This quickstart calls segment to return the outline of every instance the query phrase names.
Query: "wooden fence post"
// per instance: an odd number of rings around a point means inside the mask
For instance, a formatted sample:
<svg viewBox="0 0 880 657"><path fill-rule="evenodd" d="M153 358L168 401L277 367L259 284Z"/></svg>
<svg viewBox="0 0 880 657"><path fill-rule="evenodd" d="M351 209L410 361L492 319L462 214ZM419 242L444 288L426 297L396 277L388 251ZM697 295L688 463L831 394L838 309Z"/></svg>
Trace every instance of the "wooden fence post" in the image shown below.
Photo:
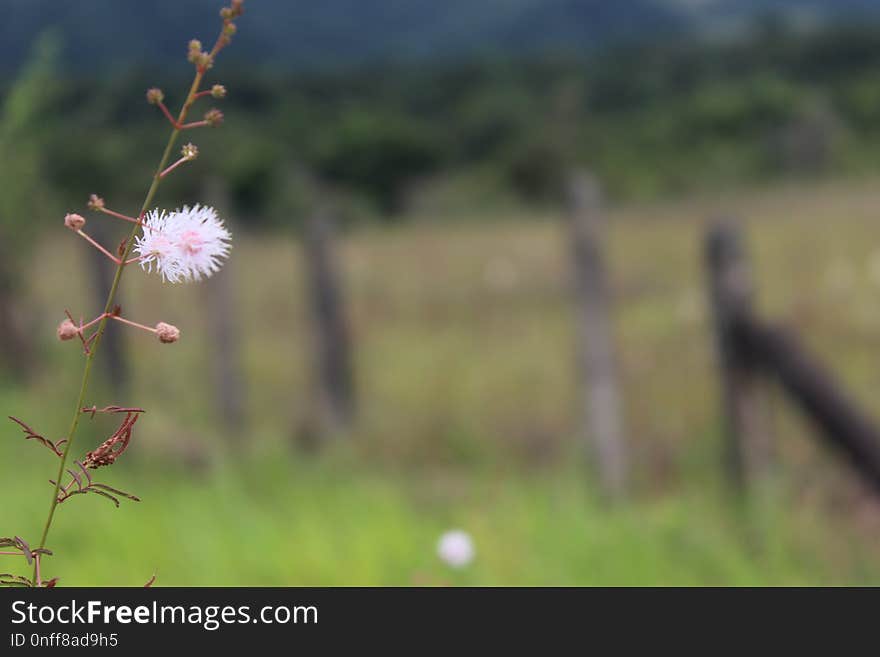
<svg viewBox="0 0 880 657"><path fill-rule="evenodd" d="M602 235L604 224L600 186L592 176L583 172L574 172L568 181L569 229L573 250L576 301L579 320L579 335L581 366L584 388L585 431L595 456L602 491L610 498L619 498L625 493L628 474L628 455L625 440L614 348L610 307L610 297L603 259Z"/></svg>
<svg viewBox="0 0 880 657"><path fill-rule="evenodd" d="M241 365L241 342L237 322L238 315L234 288L235 258L205 283L204 291L212 345L212 359L216 406L230 441L236 449L244 445L242 433L245 417L245 401L244 378ZM210 179L205 184L204 197L225 216L230 216L231 203L227 189L219 179Z"/></svg>
<svg viewBox="0 0 880 657"><path fill-rule="evenodd" d="M310 423L310 439L321 441L347 431L354 419L355 407L350 334L335 244L335 226L327 207L320 207L313 212L306 221L304 242L307 290L307 295L312 311L314 344L315 400L314 416Z"/></svg>
<svg viewBox="0 0 880 657"><path fill-rule="evenodd" d="M726 437L725 468L734 486L742 492L750 480L762 480L769 472L774 461L774 447L766 416L766 400L763 393L758 364L748 349L739 329L740 322L750 317L753 298L753 284L750 270L746 259L740 232L734 221L727 219L715 222L709 231L705 247L709 289L714 321L715 342L720 372Z"/></svg>
<svg viewBox="0 0 880 657"><path fill-rule="evenodd" d="M779 327L752 318L743 325L744 338L755 354L766 374L775 378L789 397L825 436L828 443L846 457L854 469L872 486L875 493L880 493L880 430L874 420L860 409L830 372L802 346L793 334Z"/></svg>

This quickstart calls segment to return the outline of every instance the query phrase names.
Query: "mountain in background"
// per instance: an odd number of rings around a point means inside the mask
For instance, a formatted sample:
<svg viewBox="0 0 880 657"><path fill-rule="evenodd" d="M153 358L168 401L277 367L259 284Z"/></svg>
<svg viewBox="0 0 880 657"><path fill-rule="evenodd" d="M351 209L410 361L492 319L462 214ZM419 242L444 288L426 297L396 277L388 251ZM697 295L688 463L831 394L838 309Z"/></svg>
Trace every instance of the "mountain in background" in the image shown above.
<svg viewBox="0 0 880 657"><path fill-rule="evenodd" d="M228 58L238 63L292 69L359 65L387 60L402 61L459 58L482 54L518 55L561 51L587 53L613 44L637 42L672 36L686 38L716 34L736 34L761 16L772 15L802 27L832 22L857 22L880 19L880 3L875 0L358 0L248 0L240 34ZM189 39L197 36L206 42L215 37L211 17L216 15L221 0L0 0L0 11L5 18L0 25L0 69L7 72L22 64L36 36L50 27L58 28L65 45L65 64L75 70L122 68L145 62L164 64L179 57Z"/></svg>

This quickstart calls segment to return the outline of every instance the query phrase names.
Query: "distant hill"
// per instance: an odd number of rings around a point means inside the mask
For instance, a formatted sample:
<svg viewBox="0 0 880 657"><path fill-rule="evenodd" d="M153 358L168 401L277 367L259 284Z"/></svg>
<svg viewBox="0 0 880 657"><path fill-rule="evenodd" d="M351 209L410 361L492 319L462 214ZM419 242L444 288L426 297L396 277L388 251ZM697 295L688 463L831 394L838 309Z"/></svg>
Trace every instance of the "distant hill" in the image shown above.
<svg viewBox="0 0 880 657"><path fill-rule="evenodd" d="M562 50L588 53L609 44L709 32L734 32L763 14L776 14L799 25L880 18L880 4L875 0L365 0L249 0L238 43L228 57L241 63L252 62L286 69L349 65L392 59L401 60L465 57L478 53L522 54ZM196 35L206 41L214 36L212 20L222 2L218 0L0 0L0 71L20 66L35 36L50 26L57 27L65 39L65 63L76 69L123 67L139 62L164 63L181 54L185 42Z"/></svg>

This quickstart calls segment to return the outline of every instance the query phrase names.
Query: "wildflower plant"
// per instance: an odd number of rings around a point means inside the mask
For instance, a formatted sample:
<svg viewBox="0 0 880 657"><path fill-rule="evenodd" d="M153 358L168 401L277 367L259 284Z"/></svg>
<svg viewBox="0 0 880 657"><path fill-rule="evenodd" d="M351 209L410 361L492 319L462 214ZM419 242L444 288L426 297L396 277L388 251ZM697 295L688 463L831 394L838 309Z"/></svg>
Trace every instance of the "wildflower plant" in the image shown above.
<svg viewBox="0 0 880 657"><path fill-rule="evenodd" d="M57 474L49 481L52 491L47 517L39 540L32 544L19 536L0 538L0 556L19 558L33 570L30 575L0 572L0 585L24 587L53 587L59 579L45 577L42 561L53 554L47 546L51 528L58 508L79 495L101 497L119 507L122 500L139 501L138 496L96 481L96 470L113 465L128 449L138 420L145 411L140 407L87 405L91 373L107 324L111 321L154 334L160 343L169 344L179 341L181 331L176 327L162 321L150 326L125 318L115 300L123 274L131 265L138 265L144 272L157 274L168 283L182 283L200 281L217 271L229 254L231 236L213 208L197 205L169 211L151 207L163 179L200 156L196 144L187 143L181 148L179 157L172 162L172 155L182 132L220 126L224 117L219 109L209 109L200 120L189 120L198 100L207 98L223 99L228 93L220 83L203 90L206 75L213 67L220 52L229 45L237 29L235 20L243 14L243 0L231 0L231 4L220 11L222 26L213 47L208 51L195 39L189 43L187 57L195 70L194 79L176 117L165 104L165 93L159 88L150 88L146 94L147 102L158 107L171 125L171 132L139 212L132 216L110 209L100 196L92 194L86 205L91 212L130 223L132 229L116 249L107 248L86 233L86 218L71 212L64 217L64 226L107 257L116 270L102 313L89 321L78 320L68 311L57 329L57 337L63 341L79 341L85 363L68 433L54 442L18 418L9 417L22 430L25 439L46 448L57 461ZM97 413L119 418L118 426L108 438L92 438L92 446L79 459L73 456L77 433L83 417L94 418Z"/></svg>

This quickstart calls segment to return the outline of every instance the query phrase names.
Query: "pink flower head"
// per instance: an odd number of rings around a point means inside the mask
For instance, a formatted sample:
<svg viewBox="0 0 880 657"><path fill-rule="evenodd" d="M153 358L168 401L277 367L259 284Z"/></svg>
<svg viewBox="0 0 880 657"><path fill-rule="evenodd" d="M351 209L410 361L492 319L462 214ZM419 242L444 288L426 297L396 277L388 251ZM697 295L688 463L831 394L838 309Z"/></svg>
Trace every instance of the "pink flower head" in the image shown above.
<svg viewBox="0 0 880 657"><path fill-rule="evenodd" d="M171 283L197 281L210 276L220 268L223 259L229 255L231 235L213 208L197 205L191 208L187 206L170 213L153 209L144 219L143 234L136 239L134 250L141 259L141 265L149 273L155 268L162 275L163 279Z"/></svg>
<svg viewBox="0 0 880 657"><path fill-rule="evenodd" d="M180 337L180 330L175 326L160 321L155 328L156 334L160 341L167 344L177 342Z"/></svg>

